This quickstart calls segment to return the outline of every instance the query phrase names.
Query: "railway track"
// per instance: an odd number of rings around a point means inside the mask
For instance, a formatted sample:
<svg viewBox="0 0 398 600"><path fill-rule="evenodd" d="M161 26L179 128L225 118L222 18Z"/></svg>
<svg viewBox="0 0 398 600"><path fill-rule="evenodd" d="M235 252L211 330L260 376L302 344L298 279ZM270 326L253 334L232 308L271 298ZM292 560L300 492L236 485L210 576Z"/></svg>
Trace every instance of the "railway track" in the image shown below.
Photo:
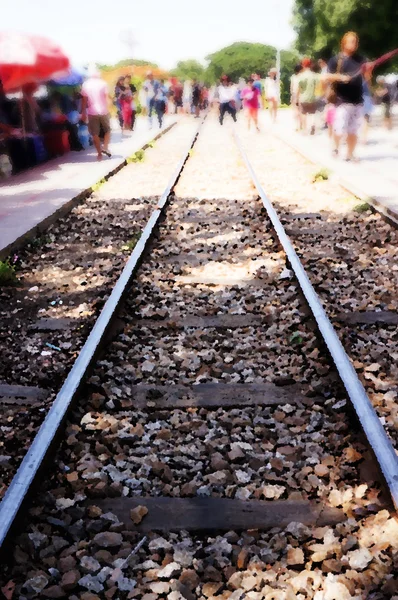
<svg viewBox="0 0 398 600"><path fill-rule="evenodd" d="M103 310L0 506L1 541L8 542L41 465L49 465L52 445L67 417L66 434L55 459L57 467L30 509L28 529L18 537L12 566L3 568L3 578L16 580L19 597L122 598L167 596L172 599L201 597L258 598L365 598L367 593L388 593L393 586L394 538L398 530L391 505L397 502L397 457L275 211L259 182L238 137L233 150L224 157L225 166L211 177L222 179L234 166L241 190L232 197L199 199L190 192L191 164L203 170L211 159L204 150L213 143L206 127L192 138ZM380 534L380 548L372 537L376 528ZM371 448L385 478L377 471ZM105 336L111 327L114 341ZM383 493L384 482L392 496ZM240 155L245 163L235 167ZM231 193L238 182L231 180Z"/></svg>
<svg viewBox="0 0 398 600"><path fill-rule="evenodd" d="M2 429L0 483L0 499L33 439L49 408L64 381L120 274L141 232L142 227L149 218L195 127L192 123L180 123L139 156L139 161L127 165L72 210L46 229L40 224L41 235L26 246L17 250L17 281L8 286L0 286L0 345L2 349L2 358L0 366L0 425Z"/></svg>

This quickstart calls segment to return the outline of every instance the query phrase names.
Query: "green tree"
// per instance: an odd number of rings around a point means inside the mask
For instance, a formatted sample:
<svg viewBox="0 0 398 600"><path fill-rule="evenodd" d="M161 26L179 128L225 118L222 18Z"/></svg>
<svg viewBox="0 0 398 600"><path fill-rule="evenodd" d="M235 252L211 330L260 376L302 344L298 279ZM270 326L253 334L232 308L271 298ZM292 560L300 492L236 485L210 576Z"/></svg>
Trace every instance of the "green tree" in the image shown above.
<svg viewBox="0 0 398 600"><path fill-rule="evenodd" d="M207 57L209 61L208 72L208 79L212 82L217 81L225 72L232 80L236 81L241 77L248 78L253 73L258 73L262 78L266 77L270 68L275 67L277 51L275 47L259 43L237 42L214 53ZM290 78L294 67L298 60L298 54L294 51L281 50L281 72L282 92L281 96L282 102L288 102L290 89Z"/></svg>
<svg viewBox="0 0 398 600"><path fill-rule="evenodd" d="M98 66L101 70L106 71L113 70L121 67L130 66L148 66L148 68L158 68L158 65L156 63L152 63L148 61L139 59L125 59L120 61L113 65L99 64Z"/></svg>
<svg viewBox="0 0 398 600"><path fill-rule="evenodd" d="M295 0L293 19L293 25L298 35L297 42L297 49L302 53L328 56L338 51L340 39L347 30L354 30L359 34L361 51L364 55L374 58L398 46L398 0L383 0L379 2L372 0ZM391 64L385 67L391 70Z"/></svg>
<svg viewBox="0 0 398 600"><path fill-rule="evenodd" d="M183 80L192 79L196 79L200 81L204 80L206 75L205 68L201 63L196 60L192 59L182 61L178 62L176 68L171 71L171 75Z"/></svg>
<svg viewBox="0 0 398 600"><path fill-rule="evenodd" d="M206 57L209 62L208 71L209 76L212 81L218 80L222 74L227 74L232 80L236 81L241 77L248 78L254 72L258 73L261 77L265 77L270 68L275 65L276 57L276 49L272 46L264 45L260 43L237 42Z"/></svg>

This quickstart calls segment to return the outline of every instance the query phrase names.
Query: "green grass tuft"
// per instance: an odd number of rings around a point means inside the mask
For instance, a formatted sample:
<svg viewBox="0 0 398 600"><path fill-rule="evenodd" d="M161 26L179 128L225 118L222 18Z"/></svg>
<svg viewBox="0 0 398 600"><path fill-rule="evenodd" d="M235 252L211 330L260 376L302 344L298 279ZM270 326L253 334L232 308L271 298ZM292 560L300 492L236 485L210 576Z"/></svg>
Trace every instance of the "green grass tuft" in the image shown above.
<svg viewBox="0 0 398 600"><path fill-rule="evenodd" d="M313 182L324 181L329 179L331 173L329 169L323 168L322 168L316 173L315 174L313 180Z"/></svg>
<svg viewBox="0 0 398 600"><path fill-rule="evenodd" d="M290 343L293 345L300 345L302 344L304 340L300 332L298 331L297 331L293 333L290 338Z"/></svg>
<svg viewBox="0 0 398 600"><path fill-rule="evenodd" d="M141 232L140 232L136 234L128 241L122 246L122 251L127 252L132 252L137 244L141 236Z"/></svg>
<svg viewBox="0 0 398 600"><path fill-rule="evenodd" d="M4 261L0 261L0 286L8 285L12 283L16 282L17 279L15 266L10 263L9 259Z"/></svg>
<svg viewBox="0 0 398 600"><path fill-rule="evenodd" d="M362 213L367 212L371 208L370 204L366 202L362 202L355 206L354 209L355 212Z"/></svg>

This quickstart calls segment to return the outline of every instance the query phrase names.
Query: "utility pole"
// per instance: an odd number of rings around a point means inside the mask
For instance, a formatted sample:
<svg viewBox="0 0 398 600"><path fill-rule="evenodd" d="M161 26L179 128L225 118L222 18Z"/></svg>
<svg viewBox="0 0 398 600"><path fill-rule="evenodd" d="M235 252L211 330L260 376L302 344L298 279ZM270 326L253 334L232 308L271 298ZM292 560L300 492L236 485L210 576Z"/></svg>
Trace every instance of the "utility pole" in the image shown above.
<svg viewBox="0 0 398 600"><path fill-rule="evenodd" d="M129 59L133 60L134 54L134 49L137 44L134 33L132 29L126 29L128 30L123 30L120 34L120 38L123 43L128 49Z"/></svg>

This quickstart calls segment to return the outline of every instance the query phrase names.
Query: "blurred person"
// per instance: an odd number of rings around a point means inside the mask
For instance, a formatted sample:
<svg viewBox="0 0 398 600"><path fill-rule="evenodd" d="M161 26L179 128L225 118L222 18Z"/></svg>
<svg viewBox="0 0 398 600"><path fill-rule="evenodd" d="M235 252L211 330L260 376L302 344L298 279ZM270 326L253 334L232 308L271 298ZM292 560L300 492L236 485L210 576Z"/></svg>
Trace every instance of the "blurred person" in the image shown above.
<svg viewBox="0 0 398 600"><path fill-rule="evenodd" d="M235 96L236 92L235 86L231 85L227 76L223 75L220 80L221 82L217 89L219 104L219 121L221 125L223 125L225 113L229 113L235 122L237 121L236 114Z"/></svg>
<svg viewBox="0 0 398 600"><path fill-rule="evenodd" d="M251 79L253 79L253 84L256 89L258 89L259 93L258 96L259 108L262 108L262 96L263 88L260 76L256 73L251 76Z"/></svg>
<svg viewBox="0 0 398 600"><path fill-rule="evenodd" d="M269 107L272 120L274 122L276 121L278 108L280 97L280 84L277 77L278 72L276 68L272 68L269 72L268 77L265 81L265 91L266 97Z"/></svg>
<svg viewBox="0 0 398 600"><path fill-rule="evenodd" d="M214 108L218 102L218 86L216 85L212 85L209 91L209 100L210 108Z"/></svg>
<svg viewBox="0 0 398 600"><path fill-rule="evenodd" d="M301 63L295 66L293 75L291 76L290 83L290 101L293 112L294 118L296 125L296 131L302 130L302 123L300 110L299 105L299 94L298 83L299 75L302 71L302 67Z"/></svg>
<svg viewBox="0 0 398 600"><path fill-rule="evenodd" d="M14 134L19 135L23 132L19 129L16 129L12 123L11 106L7 99L1 79L0 80L0 131L3 135L8 136Z"/></svg>
<svg viewBox="0 0 398 600"><path fill-rule="evenodd" d="M154 104L157 117L158 118L159 128L162 128L164 116L166 112L166 108L168 97L168 90L166 85L164 79L162 79L159 84L156 91L155 100L155 104Z"/></svg>
<svg viewBox="0 0 398 600"><path fill-rule="evenodd" d="M318 66L320 70L320 74L323 75L327 74L328 70L328 65L327 61L322 58L321 57L318 61Z"/></svg>
<svg viewBox="0 0 398 600"><path fill-rule="evenodd" d="M202 86L201 95L201 106L203 110L207 110L209 106L209 88L208 90L207 86L204 85Z"/></svg>
<svg viewBox="0 0 398 600"><path fill-rule="evenodd" d="M87 114L88 120L89 128L97 154L97 160L102 160L102 152L110 158L109 145L111 132L110 123L110 117L108 105L109 95L107 83L101 78L100 71L93 65L88 68L88 77L82 86L81 92L82 96L82 121L87 121ZM100 131L102 126L104 134L103 148L101 148Z"/></svg>
<svg viewBox="0 0 398 600"><path fill-rule="evenodd" d="M157 92L159 86L159 82L155 80L152 72L148 70L146 79L144 82L143 86L145 90L146 94L146 104L149 126L152 129L152 116L155 111L155 100Z"/></svg>
<svg viewBox="0 0 398 600"><path fill-rule="evenodd" d="M192 84L192 103L193 111L194 109L195 118L199 118L200 116L201 94L201 87L199 83L196 79L193 79Z"/></svg>
<svg viewBox="0 0 398 600"><path fill-rule="evenodd" d="M122 119L122 134L129 130L131 130L132 126L132 107L133 95L130 88L126 77L120 87L119 96L119 102L121 107Z"/></svg>
<svg viewBox="0 0 398 600"><path fill-rule="evenodd" d="M362 130L362 143L366 145L368 141L368 136L369 128L371 117L373 110L373 102L371 90L368 82L364 80L363 83L363 114L364 118Z"/></svg>
<svg viewBox="0 0 398 600"><path fill-rule="evenodd" d="M141 113L144 117L148 115L148 101L146 89L145 90L144 84L142 84L138 94L138 97L139 103L141 107Z"/></svg>
<svg viewBox="0 0 398 600"><path fill-rule="evenodd" d="M184 83L183 90L183 103L186 114L190 114L191 112L192 98L192 84L190 80L186 80Z"/></svg>
<svg viewBox="0 0 398 600"><path fill-rule="evenodd" d="M391 105L392 103L391 92L388 85L387 85L385 77L380 76L375 80L378 86L375 95L379 100L383 107L383 118L384 124L387 130L392 130Z"/></svg>
<svg viewBox="0 0 398 600"><path fill-rule="evenodd" d="M315 116L317 108L317 101L316 90L321 77L311 69L312 63L310 58L307 57L302 60L302 70L298 79L298 98L303 130L307 133L314 135L316 130L315 121Z"/></svg>
<svg viewBox="0 0 398 600"><path fill-rule="evenodd" d="M177 81L174 86L173 89L173 95L175 111L175 114L179 114L183 112L183 93L184 89L183 86L180 81Z"/></svg>
<svg viewBox="0 0 398 600"><path fill-rule="evenodd" d="M331 83L336 97L336 108L333 128L334 146L333 155L338 156L342 138L346 135L347 143L347 161L353 161L358 139L358 133L362 122L363 110L362 67L366 61L364 57L358 54L359 38L355 32L347 32L341 40L341 52L330 60L328 67L328 73L324 80ZM368 71L367 76L370 77L371 72Z"/></svg>
<svg viewBox="0 0 398 600"><path fill-rule="evenodd" d="M124 84L125 80L124 76L120 76L118 79L114 89L114 99L115 97L114 103L116 107L117 112L117 116L121 129L123 126L123 122L122 111L120 101L120 96L121 92L124 87Z"/></svg>
<svg viewBox="0 0 398 600"><path fill-rule="evenodd" d="M255 86L255 82L251 77L248 81L248 85L242 90L241 94L243 101L244 107L246 112L248 125L248 129L250 130L252 120L255 127L258 132L260 131L258 124L259 98L260 93L259 88Z"/></svg>
<svg viewBox="0 0 398 600"><path fill-rule="evenodd" d="M129 88L131 92L131 108L132 112L131 119L131 130L135 129L134 128L136 117L136 109L137 111L136 101L137 87L132 83L132 79L131 75L127 75L125 79L125 83Z"/></svg>

